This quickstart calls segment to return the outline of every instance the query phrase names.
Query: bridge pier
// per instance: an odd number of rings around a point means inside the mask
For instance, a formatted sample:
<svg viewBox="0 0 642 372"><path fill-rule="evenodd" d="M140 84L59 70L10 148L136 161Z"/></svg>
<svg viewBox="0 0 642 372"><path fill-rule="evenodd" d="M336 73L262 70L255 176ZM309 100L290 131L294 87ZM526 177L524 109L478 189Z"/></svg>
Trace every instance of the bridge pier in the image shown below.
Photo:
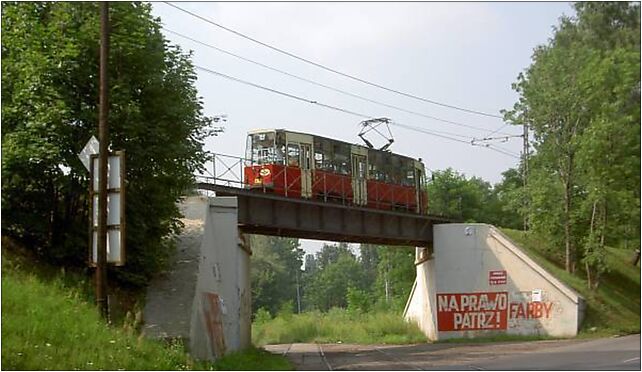
<svg viewBox="0 0 642 372"><path fill-rule="evenodd" d="M214 360L229 352L245 349L251 345L251 316L250 259L251 251L248 241L238 229L238 202L236 197L209 197L209 205L206 212L204 229L199 260L197 283L193 302L190 329L190 351L194 358L204 360Z"/></svg>

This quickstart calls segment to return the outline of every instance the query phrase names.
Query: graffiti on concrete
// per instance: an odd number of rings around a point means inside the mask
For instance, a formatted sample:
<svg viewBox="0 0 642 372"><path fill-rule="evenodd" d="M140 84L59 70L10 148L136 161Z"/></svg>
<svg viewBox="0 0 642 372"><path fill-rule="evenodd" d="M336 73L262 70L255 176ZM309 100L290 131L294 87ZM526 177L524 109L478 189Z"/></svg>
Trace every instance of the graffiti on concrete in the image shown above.
<svg viewBox="0 0 642 372"><path fill-rule="evenodd" d="M507 328L508 292L483 292L481 293L469 293L437 294L438 314L438 331L484 330L490 329L494 330Z"/></svg>
<svg viewBox="0 0 642 372"><path fill-rule="evenodd" d="M507 330L509 321L517 321L541 319L551 319L553 315L553 302L547 301L530 301L520 296L509 296L508 292L481 292L477 293L443 293L437 294L438 331L494 330Z"/></svg>

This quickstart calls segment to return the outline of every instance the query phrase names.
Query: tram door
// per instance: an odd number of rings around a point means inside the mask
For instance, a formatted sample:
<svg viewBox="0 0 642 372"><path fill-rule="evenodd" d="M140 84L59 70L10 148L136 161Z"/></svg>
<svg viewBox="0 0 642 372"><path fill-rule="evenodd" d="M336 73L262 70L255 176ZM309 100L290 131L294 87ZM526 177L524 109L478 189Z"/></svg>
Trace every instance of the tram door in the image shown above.
<svg viewBox="0 0 642 372"><path fill-rule="evenodd" d="M300 170L301 198L310 198L312 195L312 182L314 166L313 157L313 136L307 134L285 131L285 137L288 148L288 163L291 156L294 160L294 164L291 166L297 166ZM290 152L290 148L292 148L293 152Z"/></svg>
<svg viewBox="0 0 642 372"><path fill-rule="evenodd" d="M366 205L367 203L367 149L355 146L352 146L352 177L353 199L354 204L359 205Z"/></svg>
<svg viewBox="0 0 642 372"><path fill-rule="evenodd" d="M301 158L300 164L301 174L301 196L305 198L310 198L312 195L312 143L301 143L301 150L300 154Z"/></svg>

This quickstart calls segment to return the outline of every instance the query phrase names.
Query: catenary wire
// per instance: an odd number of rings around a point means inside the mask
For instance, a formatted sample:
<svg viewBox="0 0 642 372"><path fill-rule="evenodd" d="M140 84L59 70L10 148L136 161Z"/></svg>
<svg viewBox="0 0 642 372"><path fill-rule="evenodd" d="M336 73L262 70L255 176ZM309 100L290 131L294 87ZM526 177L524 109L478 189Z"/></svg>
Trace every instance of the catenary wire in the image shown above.
<svg viewBox="0 0 642 372"><path fill-rule="evenodd" d="M257 84L228 75L200 66L194 64L194 67L205 72L237 82L276 94L281 95L296 100L320 106L329 109L341 112L362 118L371 119L375 117L349 110L343 108L325 104L317 101L301 97ZM440 133L445 133L429 130L423 128L396 122L391 122L388 124L423 133L453 141L470 145L475 145L469 141L454 138ZM481 146L483 147L510 156L514 156L490 146Z"/></svg>
<svg viewBox="0 0 642 372"><path fill-rule="evenodd" d="M317 101L308 99L270 88L218 72L201 66L195 65L196 68L215 75L234 81L277 94L308 103L314 104L323 107L367 119L373 119L374 117L365 114L359 113L338 107L321 103ZM436 135L440 134L441 135L452 136L466 138L472 138L468 136L455 133L435 130L430 130L429 133ZM461 142L470 143L467 141L457 140ZM389 123L395 125L400 125L397 123ZM422 128L416 127L419 129L424 129ZM448 137L449 138L455 140L455 139Z"/></svg>
<svg viewBox="0 0 642 372"><path fill-rule="evenodd" d="M293 74L288 72L250 59L236 54L204 42L167 28L168 27L161 27L166 31L172 34L206 47L210 48L219 52L242 60L296 79L302 81L327 89L358 99L410 114L434 120L483 132L488 132L488 129L478 127L437 117L406 109L375 100L355 94L312 80ZM509 135L508 133L499 132L499 133ZM493 133L498 133L498 131L494 131Z"/></svg>
<svg viewBox="0 0 642 372"><path fill-rule="evenodd" d="M222 25L191 11L180 7L170 2L163 2L166 4L194 17L220 28L226 31L273 50L301 61L325 70L374 87L428 103L457 110L464 112L490 117L503 119L502 116L452 105L443 103L418 96L413 94L407 93L378 84L337 70L323 65L299 56L290 52L260 41L251 37Z"/></svg>

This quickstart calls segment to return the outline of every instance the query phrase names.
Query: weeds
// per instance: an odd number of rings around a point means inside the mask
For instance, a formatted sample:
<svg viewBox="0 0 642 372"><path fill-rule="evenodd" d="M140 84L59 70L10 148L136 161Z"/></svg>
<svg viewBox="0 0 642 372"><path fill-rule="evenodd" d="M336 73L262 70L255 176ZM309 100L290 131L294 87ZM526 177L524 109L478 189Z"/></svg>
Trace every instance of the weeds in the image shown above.
<svg viewBox="0 0 642 372"><path fill-rule="evenodd" d="M293 314L286 320L280 314L271 320L265 311L261 311L261 317L257 316L253 325L253 340L256 345L305 342L379 344L402 344L426 342L426 337L415 324L406 322L401 315L389 312L361 313L338 308L334 308L326 313L316 311L299 314Z"/></svg>

